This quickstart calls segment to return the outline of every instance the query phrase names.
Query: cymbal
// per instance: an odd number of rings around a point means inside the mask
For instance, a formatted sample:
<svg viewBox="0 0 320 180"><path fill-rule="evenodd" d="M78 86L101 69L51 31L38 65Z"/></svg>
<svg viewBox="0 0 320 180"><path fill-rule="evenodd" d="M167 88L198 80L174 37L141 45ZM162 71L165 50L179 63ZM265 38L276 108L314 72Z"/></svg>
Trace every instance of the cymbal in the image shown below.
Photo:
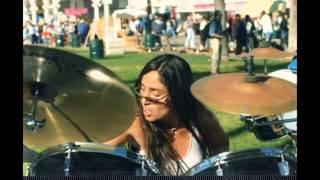
<svg viewBox="0 0 320 180"><path fill-rule="evenodd" d="M49 146L77 141L80 142L103 142L121 133L129 127L135 117L137 106L136 99L133 93L114 73L102 66L90 60L80 56L60 50L35 46L25 45L23 48L23 115L24 122L23 137L24 144ZM37 119L33 124L37 124L36 129L26 123L31 119ZM32 114L32 106L36 108L35 117L31 118ZM36 96L38 100L35 106L33 100Z"/></svg>
<svg viewBox="0 0 320 180"><path fill-rule="evenodd" d="M275 48L256 48L251 51L247 53L243 53L237 56L242 58L244 57L248 57L252 56L255 58L253 59L262 60L268 60L281 59L292 58L295 54L296 53L284 52L286 51L281 51Z"/></svg>
<svg viewBox="0 0 320 180"><path fill-rule="evenodd" d="M29 163L35 159L39 154L31 149L24 145L23 146L23 162L28 163Z"/></svg>
<svg viewBox="0 0 320 180"><path fill-rule="evenodd" d="M198 80L192 84L191 89L192 94L203 104L221 111L230 113L239 114L262 115L273 115L297 109L297 90L296 85L287 81L278 78L261 75L256 75L257 78L256 82L250 82L246 81L247 73L228 73L226 74L221 74L208 76Z"/></svg>

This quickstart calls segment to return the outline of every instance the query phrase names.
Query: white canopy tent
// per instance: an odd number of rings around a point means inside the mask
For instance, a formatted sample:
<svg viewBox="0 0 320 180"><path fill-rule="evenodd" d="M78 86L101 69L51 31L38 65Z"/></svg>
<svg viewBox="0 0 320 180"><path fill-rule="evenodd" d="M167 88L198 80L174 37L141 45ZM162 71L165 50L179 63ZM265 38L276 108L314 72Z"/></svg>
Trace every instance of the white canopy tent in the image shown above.
<svg viewBox="0 0 320 180"><path fill-rule="evenodd" d="M112 15L113 18L123 18L138 17L147 16L147 12L146 11L131 9L118 9L120 10L115 10Z"/></svg>

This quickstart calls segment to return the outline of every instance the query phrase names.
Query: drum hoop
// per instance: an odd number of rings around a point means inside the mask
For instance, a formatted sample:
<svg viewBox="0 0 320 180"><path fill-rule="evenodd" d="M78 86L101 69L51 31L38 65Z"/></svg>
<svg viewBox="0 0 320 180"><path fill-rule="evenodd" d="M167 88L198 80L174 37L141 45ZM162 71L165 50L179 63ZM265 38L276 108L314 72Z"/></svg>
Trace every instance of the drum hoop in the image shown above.
<svg viewBox="0 0 320 180"><path fill-rule="evenodd" d="M193 175L198 173L205 169L209 168L210 167L216 167L218 164L218 160L221 166L227 162L231 162L239 160L244 159L249 156L242 156L245 154L250 154L250 157L281 157L281 153L287 159L296 162L296 158L295 157L292 153L287 151L283 151L282 149L276 148L257 148L253 149L242 149L238 151L223 152L212 157L204 160L196 165L192 168L185 174L189 175Z"/></svg>
<svg viewBox="0 0 320 180"><path fill-rule="evenodd" d="M96 143L92 143L74 142L74 144L78 146L74 149L72 149L71 153L80 152L100 153L108 155L113 155L117 157L125 159L138 164L141 164L142 155L131 152L122 147L115 147L107 145L104 145ZM67 154L67 150L63 147L67 144L60 144L62 145L58 145L50 147L49 147L41 152L31 163L29 169L30 170L34 169L38 164L40 162L44 160L48 157L51 157L60 154ZM105 151L104 152L101 148L100 150L89 149L94 146L97 145L97 147L106 147ZM148 169L152 169L149 166Z"/></svg>

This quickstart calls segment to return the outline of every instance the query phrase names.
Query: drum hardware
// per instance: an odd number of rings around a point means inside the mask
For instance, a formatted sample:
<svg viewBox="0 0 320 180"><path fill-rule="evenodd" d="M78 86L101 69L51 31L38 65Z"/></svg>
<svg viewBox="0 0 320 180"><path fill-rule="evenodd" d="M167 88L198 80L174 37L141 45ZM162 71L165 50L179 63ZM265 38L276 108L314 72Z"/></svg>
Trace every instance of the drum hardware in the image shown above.
<svg viewBox="0 0 320 180"><path fill-rule="evenodd" d="M157 164L152 160L147 159L145 155L143 155L139 154L141 161L141 171L140 175L138 172L137 175L146 176L148 175L147 167L152 170L155 174L160 174L160 172L158 168L156 168L157 166Z"/></svg>
<svg viewBox="0 0 320 180"><path fill-rule="evenodd" d="M42 100L58 113L60 113L58 114L64 118L62 119L68 121L72 128L76 129L83 138L88 142L93 142L83 129L76 124L72 119L57 106L54 103L56 97L58 93L58 92L53 86L49 86L48 84L36 82L33 82L29 84L30 88L30 93L33 97L31 109L31 113L28 114L28 117L33 117L28 119L27 118L26 126L27 129L31 129L33 133L34 132L36 131L35 126L39 128L43 128L45 124L44 124L47 120L45 119L38 121L35 120L37 105L38 100Z"/></svg>
<svg viewBox="0 0 320 180"><path fill-rule="evenodd" d="M218 163L218 167L216 171L217 176L223 176L223 169L221 168L220 161L222 160L218 160L217 165Z"/></svg>
<svg viewBox="0 0 320 180"><path fill-rule="evenodd" d="M31 112L24 116L23 119L25 121L26 129L31 132L35 132L38 128L43 128L44 124L45 126L46 119L40 120L36 120L36 116L37 100L39 94L39 90L36 90L33 97L31 108Z"/></svg>
<svg viewBox="0 0 320 180"><path fill-rule="evenodd" d="M64 161L64 170L65 176L69 176L71 163L71 153L73 149L76 149L74 148L78 146L77 145L73 143L69 143L69 144L64 145L64 147L66 150L67 154Z"/></svg>
<svg viewBox="0 0 320 180"><path fill-rule="evenodd" d="M142 155L141 160L142 160L141 163L141 176L147 176L147 169L146 171L145 166L146 160L144 155Z"/></svg>
<svg viewBox="0 0 320 180"><path fill-rule="evenodd" d="M244 116L240 115L240 120L245 123L246 127L245 125L245 129L248 131L252 131L254 129L254 125L253 124L254 120L253 116L252 116L248 118ZM248 119L253 123L251 123L249 124L244 122Z"/></svg>
<svg viewBox="0 0 320 180"><path fill-rule="evenodd" d="M253 56L249 56L247 57L243 57L243 60L245 64L245 68L247 73L248 73L248 77L251 77L255 74L252 73L255 71L255 66L253 60ZM249 80L250 82L250 79L250 78L246 80Z"/></svg>
<svg viewBox="0 0 320 180"><path fill-rule="evenodd" d="M297 120L296 118L292 118L292 119L279 120L266 122L267 123L260 123L260 122L258 123L254 121L253 120L253 125L256 126L263 126L273 124L278 124L290 122L296 122Z"/></svg>
<svg viewBox="0 0 320 180"><path fill-rule="evenodd" d="M249 131L253 132L257 139L264 141L274 140L285 137L290 137L290 140L295 140L294 136L291 130L287 129L284 124L290 122L295 122L298 120L295 118L285 118L285 119L278 115L279 116L273 115L275 116L256 116L240 115L240 120L245 123L245 128Z"/></svg>
<svg viewBox="0 0 320 180"><path fill-rule="evenodd" d="M67 150L67 156L65 157L64 164L64 168L65 176L69 176L69 173L71 161L71 148L70 148L68 149Z"/></svg>
<svg viewBox="0 0 320 180"><path fill-rule="evenodd" d="M284 176L288 176L290 172L289 170L289 166L288 161L287 162L284 158L283 152L280 156L281 156L281 162L278 162L278 167L280 171L280 175Z"/></svg>

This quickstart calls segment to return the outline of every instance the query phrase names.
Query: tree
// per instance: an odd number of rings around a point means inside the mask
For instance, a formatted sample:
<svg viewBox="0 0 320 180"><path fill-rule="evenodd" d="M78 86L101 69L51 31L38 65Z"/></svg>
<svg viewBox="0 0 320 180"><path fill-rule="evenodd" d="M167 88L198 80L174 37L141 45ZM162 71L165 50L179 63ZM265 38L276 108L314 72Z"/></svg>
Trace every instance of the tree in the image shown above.
<svg viewBox="0 0 320 180"><path fill-rule="evenodd" d="M297 0L290 0L291 6L290 4L290 9L289 26L289 34L288 45L288 49L286 49L290 52L296 51L297 49Z"/></svg>
<svg viewBox="0 0 320 180"><path fill-rule="evenodd" d="M221 11L223 16L222 17L221 21L222 25L222 30L223 32L226 28L226 18L225 5L225 1L223 0L214 0L215 8L215 10L219 10ZM222 52L222 56L224 57L228 56L228 45L227 38L223 38L221 42Z"/></svg>

